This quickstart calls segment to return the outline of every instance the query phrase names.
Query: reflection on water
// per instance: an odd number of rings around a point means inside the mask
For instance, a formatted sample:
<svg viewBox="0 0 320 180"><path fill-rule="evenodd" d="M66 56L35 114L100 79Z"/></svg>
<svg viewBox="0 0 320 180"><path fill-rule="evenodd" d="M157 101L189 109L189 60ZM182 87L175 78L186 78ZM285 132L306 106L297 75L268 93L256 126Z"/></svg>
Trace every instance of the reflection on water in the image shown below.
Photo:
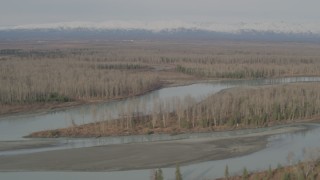
<svg viewBox="0 0 320 180"><path fill-rule="evenodd" d="M320 77L292 77L290 78L267 79L251 80L233 80L217 82L210 82L176 87L172 87L160 89L141 96L128 99L97 104L98 105L85 105L77 107L54 111L46 113L23 115L0 118L0 140L21 140L23 136L30 134L31 132L43 130L67 127L73 123L80 124L88 123L105 119L117 117L121 109L129 108L128 104L139 104L140 110L138 111L144 111L144 113L148 113L152 108L154 102L162 100L163 101L176 97L183 98L190 95L198 101L209 95L231 87L240 86L249 86L273 84L279 84L297 82L309 82L320 81Z"/></svg>
<svg viewBox="0 0 320 180"><path fill-rule="evenodd" d="M268 140L268 146L262 150L248 155L228 159L204 162L181 167L181 171L184 179L213 179L224 175L225 166L228 164L230 175L240 174L245 166L250 171L267 169L271 165L272 168L276 168L278 164L284 165L288 165L287 156L289 152L294 153L293 163L296 163L300 160L304 160L304 149L309 148L315 148L320 146L320 126L314 123L308 130L271 136ZM147 169L145 170L119 171L111 172L6 172L0 173L0 179L22 179L26 180L41 179L53 180L54 179L71 179L80 180L93 179L97 180L108 179L127 179L134 180L149 179L152 169ZM162 168L165 179L174 179L175 175L175 168Z"/></svg>

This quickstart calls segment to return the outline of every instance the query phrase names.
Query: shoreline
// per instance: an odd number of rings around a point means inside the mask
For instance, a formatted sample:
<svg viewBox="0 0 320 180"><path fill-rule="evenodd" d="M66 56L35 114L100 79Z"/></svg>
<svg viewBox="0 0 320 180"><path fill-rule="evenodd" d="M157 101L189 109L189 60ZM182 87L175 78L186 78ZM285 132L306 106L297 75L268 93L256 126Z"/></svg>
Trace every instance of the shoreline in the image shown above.
<svg viewBox="0 0 320 180"><path fill-rule="evenodd" d="M302 131L309 129L307 126L299 126L293 127L289 125L288 126L260 132L252 133L248 132L242 135L236 135L221 137L207 137L186 139L176 140L119 144L88 147L38 152L27 154L0 156L0 161L7 162L0 164L0 172L13 171L100 171L106 172L111 171L128 170L149 169L163 167L174 167L177 162L182 165L186 165L208 161L215 160L238 157L256 152L265 148L268 141L268 137L278 134Z"/></svg>
<svg viewBox="0 0 320 180"><path fill-rule="evenodd" d="M13 105L14 110L10 110L6 112L0 112L0 119L6 117L24 115L42 113L46 113L59 110L63 110L67 109L74 108L84 105L89 105L119 101L125 99L137 97L144 95L151 92L159 90L165 88L189 85L202 82L206 82L207 80L200 79L195 81L189 82L184 82L180 81L176 82L165 82L161 84L161 85L157 87L137 94L124 97L115 98L111 99L98 99L80 100L65 102L42 103L24 104ZM209 80L212 81L216 81L214 80ZM2 106L0 103L0 107Z"/></svg>
<svg viewBox="0 0 320 180"><path fill-rule="evenodd" d="M49 151L18 155L0 156L0 161L9 163L0 164L0 172L33 171L42 171L83 172L103 172L120 171L133 170L152 169L162 167L174 167L178 161L180 165L188 165L207 161L224 159L246 155L264 149L267 143L266 141L267 137L261 137L259 138L244 138L228 140L218 140L202 142L188 142L184 143L175 141L171 142L162 142L140 143L102 146L82 148ZM225 143L229 143L226 148Z"/></svg>
<svg viewBox="0 0 320 180"><path fill-rule="evenodd" d="M165 84L160 85L160 86L150 90L137 94L124 97L115 98L111 99L97 99L83 100L79 100L67 102L59 103L61 102L47 103L38 103L28 104L16 105L17 110L5 112L6 113L0 113L0 119L3 118L12 116L27 115L32 114L45 113L62 110L74 108L85 105L89 105L96 104L118 101L129 98L138 97L153 91L159 90L163 88L170 87Z"/></svg>
<svg viewBox="0 0 320 180"><path fill-rule="evenodd" d="M258 126L252 125L236 125L230 126L226 125L206 127L200 128L201 127L187 128L181 128L176 126L160 127L152 128L144 126L139 126L132 129L121 128L117 128L112 126L104 132L96 131L100 127L105 125L103 124L107 124L111 121L103 121L91 123L84 124L63 128L46 130L33 132L23 137L26 138L39 139L56 138L86 138L115 137L128 136L141 135L164 134L168 134L173 136L181 134L204 133L226 132L246 130L252 130L268 128L275 128L285 126L292 126L296 124L307 123L320 123L320 116L315 116L310 118L302 119L279 121L272 121L267 124L262 125ZM119 121L119 119L112 119L111 123ZM141 118L143 122L143 120L146 116Z"/></svg>
<svg viewBox="0 0 320 180"><path fill-rule="evenodd" d="M9 110L6 112L0 112L0 119L3 118L13 116L25 115L39 113L45 113L58 110L62 110L77 107L84 105L89 105L117 101L129 98L136 97L146 94L153 91L159 90L165 88L184 86L200 83L214 82L218 82L232 80L253 80L256 78L247 78L241 79L227 78L223 79L213 78L204 78L198 77L192 76L194 77L184 80L174 79L169 81L165 79L160 86L150 90L133 95L122 97L110 99L97 99L81 100L73 101L62 103L58 102L48 103L21 104L13 105L11 110ZM300 75L296 76L283 76L279 77L261 78L259 79L275 79L279 78L302 77L319 77L314 75ZM4 105L0 105L0 107Z"/></svg>

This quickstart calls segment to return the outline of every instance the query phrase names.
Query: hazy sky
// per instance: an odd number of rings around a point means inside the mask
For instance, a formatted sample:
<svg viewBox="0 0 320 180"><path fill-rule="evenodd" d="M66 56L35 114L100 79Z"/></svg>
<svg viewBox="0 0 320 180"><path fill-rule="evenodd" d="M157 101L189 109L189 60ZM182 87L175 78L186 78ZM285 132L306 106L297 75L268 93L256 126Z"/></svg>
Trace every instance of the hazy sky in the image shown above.
<svg viewBox="0 0 320 180"><path fill-rule="evenodd" d="M0 0L0 26L6 26L32 24L64 22L77 21L102 22L114 20L127 21L166 21L173 20L199 22L266 22L277 22L281 21L297 23L319 23L320 19L320 0Z"/></svg>

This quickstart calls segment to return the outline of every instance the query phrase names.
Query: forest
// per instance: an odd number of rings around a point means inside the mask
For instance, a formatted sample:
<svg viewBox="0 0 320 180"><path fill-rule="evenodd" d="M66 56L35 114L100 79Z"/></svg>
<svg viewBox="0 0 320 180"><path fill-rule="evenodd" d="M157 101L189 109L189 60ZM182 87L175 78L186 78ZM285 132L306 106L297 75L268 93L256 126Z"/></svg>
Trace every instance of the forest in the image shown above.
<svg viewBox="0 0 320 180"><path fill-rule="evenodd" d="M0 44L0 98L1 114L17 106L31 107L35 104L62 104L70 102L85 102L105 101L135 96L164 87L180 85L204 81L216 81L228 79L247 79L308 76L320 76L320 53L318 44L302 43L220 42L201 42L145 41L116 41L112 42L97 42L79 43L75 42L39 44L20 45ZM115 120L104 118L92 121L94 125L84 125L71 129L86 129L91 136L102 135L149 132L148 133L172 131L182 132L192 129L220 129L238 127L259 127L269 125L275 122L280 122L313 118L319 115L319 87L318 83L289 85L239 88L226 90L210 96L198 103L190 97L176 98L166 101L154 101L153 110L148 114L142 114L134 107L147 108L140 105L132 104L119 110L122 114ZM74 137L78 134L89 134L78 132L70 135ZM99 130L87 130L94 127ZM109 116L107 111L105 117Z"/></svg>
<svg viewBox="0 0 320 180"><path fill-rule="evenodd" d="M161 87L166 84L183 83L188 80L227 79L245 79L296 76L320 76L320 53L316 44L287 44L243 42L243 43L214 42L208 43L180 42L150 42L146 41L130 42L120 42L97 44L67 44L58 46L53 44L41 45L34 44L13 48L5 44L0 44L0 103L3 105L74 101L85 100L104 100L128 97L144 93Z"/></svg>

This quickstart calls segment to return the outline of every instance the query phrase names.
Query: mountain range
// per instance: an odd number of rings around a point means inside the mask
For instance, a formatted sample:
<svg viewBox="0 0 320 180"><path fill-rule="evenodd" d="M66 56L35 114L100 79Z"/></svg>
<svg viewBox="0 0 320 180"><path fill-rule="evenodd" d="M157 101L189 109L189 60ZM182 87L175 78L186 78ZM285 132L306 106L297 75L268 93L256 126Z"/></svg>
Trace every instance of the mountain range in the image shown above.
<svg viewBox="0 0 320 180"><path fill-rule="evenodd" d="M135 22L114 21L110 22L99 23L85 22L69 22L61 23L39 24L35 24L15 26L0 27L0 40L4 41L19 40L78 40L131 40L160 39L215 40L257 40L280 41L303 41L320 42L320 24L311 23L307 24L287 23L283 22L275 23L226 23L211 23L207 22L197 23L190 23L174 21L170 22Z"/></svg>

